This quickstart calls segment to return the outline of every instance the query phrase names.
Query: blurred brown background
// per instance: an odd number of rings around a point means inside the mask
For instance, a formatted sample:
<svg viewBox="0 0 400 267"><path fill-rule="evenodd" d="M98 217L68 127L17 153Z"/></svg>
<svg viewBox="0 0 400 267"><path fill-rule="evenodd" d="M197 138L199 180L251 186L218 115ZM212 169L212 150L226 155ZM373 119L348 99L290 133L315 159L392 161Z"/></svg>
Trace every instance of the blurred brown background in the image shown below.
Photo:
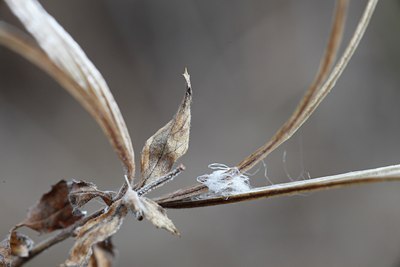
<svg viewBox="0 0 400 267"><path fill-rule="evenodd" d="M127 122L138 158L144 142L173 116L184 93L184 81L181 75L185 66L189 68L194 89L192 132L189 153L180 161L188 167L185 173L154 196L195 183L196 176L209 172L207 165L216 162L232 166L266 141L291 113L315 73L327 39L334 1L191 0L147 1L122 0L106 1L47 1L40 1L78 42L106 78ZM400 184L390 183L359 186L316 193L207 208L169 211L169 215L181 232L182 238L177 238L144 222L129 218L114 239L119 251L118 266L400 266ZM62 88L30 63L0 46L0 234L5 235L12 225L23 219L28 208L58 180L76 178L94 182L102 189L117 189L123 182L121 167L111 147L94 121ZM400 107L400 2L392 0L380 3L360 47L336 87L311 118L292 139L267 159L268 177L275 183L286 182L308 172L313 177L395 164L399 163ZM54 266L64 261L72 244L70 240L44 253L26 266ZM345 43L355 27L366 1L356 0L350 3ZM252 177L252 184L263 185L267 183L262 165L260 172ZM0 18L15 23L6 6L0 2ZM36 233L26 230L36 239Z"/></svg>

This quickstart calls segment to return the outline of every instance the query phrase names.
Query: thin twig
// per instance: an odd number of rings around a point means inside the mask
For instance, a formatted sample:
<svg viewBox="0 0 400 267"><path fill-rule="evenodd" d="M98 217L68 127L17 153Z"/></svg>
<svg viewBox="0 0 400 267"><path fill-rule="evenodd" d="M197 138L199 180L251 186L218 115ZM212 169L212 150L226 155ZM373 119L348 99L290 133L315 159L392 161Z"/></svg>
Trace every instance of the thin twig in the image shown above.
<svg viewBox="0 0 400 267"><path fill-rule="evenodd" d="M156 179L152 182L139 189L137 192L139 196L140 196L144 195L153 190L165 184L166 183L171 181L183 171L185 170L185 166L182 164L175 169L163 176Z"/></svg>
<svg viewBox="0 0 400 267"><path fill-rule="evenodd" d="M75 230L79 227L83 225L90 220L99 216L104 213L104 208L94 213L89 216L83 218L74 224L55 235L39 243L32 248L29 253L28 257L21 257L14 261L12 267L18 267L29 261L47 249L57 244L74 235Z"/></svg>
<svg viewBox="0 0 400 267"><path fill-rule="evenodd" d="M160 197L154 200L157 201L155 202L162 203L169 202L180 201L184 199L189 199L194 198L198 196L207 192L208 192L208 188L204 185L203 184L200 184L196 185L180 189L173 192Z"/></svg>
<svg viewBox="0 0 400 267"><path fill-rule="evenodd" d="M166 208L191 208L216 205L239 202L250 200L280 196L293 195L304 192L311 192L330 189L345 186L361 184L394 181L400 181L400 165L396 165L392 166L384 167L373 169L353 172L331 176L293 182L256 188L244 193L236 194L228 196L220 196L201 198L201 196L196 198L174 198L166 199L164 198L156 200L158 204Z"/></svg>

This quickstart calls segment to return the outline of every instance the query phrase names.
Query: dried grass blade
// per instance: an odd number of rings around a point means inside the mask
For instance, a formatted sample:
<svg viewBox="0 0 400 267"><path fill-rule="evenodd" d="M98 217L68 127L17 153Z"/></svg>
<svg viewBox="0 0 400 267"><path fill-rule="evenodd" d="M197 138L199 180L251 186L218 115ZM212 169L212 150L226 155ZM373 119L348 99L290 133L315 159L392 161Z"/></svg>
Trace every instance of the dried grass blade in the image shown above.
<svg viewBox="0 0 400 267"><path fill-rule="evenodd" d="M129 179L132 180L135 171L134 158L134 153L129 134L121 113L103 77L76 42L72 38L56 21L53 17L48 14L36 0L6 0L6 2L14 14L18 17L29 32L30 32L45 53L40 53L37 48L29 47L33 45L32 41L25 42L27 38L20 39L21 35L13 33L16 32L2 29L1 42L28 59L46 71L63 86L86 108L99 124L107 136L127 170ZM34 51L35 56L28 55L28 51ZM41 58L44 62L39 62ZM7 37L5 34L12 35ZM11 47L15 45L19 47Z"/></svg>
<svg viewBox="0 0 400 267"><path fill-rule="evenodd" d="M237 166L241 172L245 172L253 167L279 146L288 139L296 132L315 110L318 105L334 85L332 82L330 88L325 85L321 86L328 75L335 60L342 37L345 20L345 16L347 8L347 0L338 0L337 3L333 24L328 43L318 71L313 82L307 91L294 112L288 120L275 134L268 142L238 164ZM346 57L348 61L353 53L350 53L350 57ZM348 54L349 46L344 55ZM355 36L358 36L358 31L356 31ZM328 81L332 79L332 73ZM335 82L340 75L336 77ZM353 45L352 41L349 45Z"/></svg>

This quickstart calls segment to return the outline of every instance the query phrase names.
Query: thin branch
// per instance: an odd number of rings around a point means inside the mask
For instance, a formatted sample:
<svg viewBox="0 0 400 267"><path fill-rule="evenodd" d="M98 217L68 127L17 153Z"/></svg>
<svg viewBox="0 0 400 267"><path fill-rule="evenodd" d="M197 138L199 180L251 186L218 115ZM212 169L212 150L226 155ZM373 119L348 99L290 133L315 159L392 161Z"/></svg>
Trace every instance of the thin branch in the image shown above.
<svg viewBox="0 0 400 267"><path fill-rule="evenodd" d="M29 251L28 257L19 258L13 263L12 267L17 267L21 266L35 257L47 249L61 242L74 235L75 230L79 227L83 225L90 220L94 218L99 216L104 213L104 208L94 213L89 216L83 218L74 224L55 235L39 243Z"/></svg>
<svg viewBox="0 0 400 267"><path fill-rule="evenodd" d="M191 199L196 197L207 192L208 192L208 188L205 185L201 184L197 184L199 185L195 185L181 189L177 190L173 192L160 197L154 200L158 203L162 203L180 201L184 199Z"/></svg>
<svg viewBox="0 0 400 267"><path fill-rule="evenodd" d="M185 166L182 164L175 169L165 175L161 177L159 177L152 182L139 189L137 192L139 196L140 196L144 195L157 188L162 186L168 182L172 181L172 180L182 172L185 170Z"/></svg>
<svg viewBox="0 0 400 267"><path fill-rule="evenodd" d="M347 0L338 0L331 32L324 56L321 60L320 66L315 78L294 112L288 120L275 134L269 141L254 152L237 165L237 166L241 172L245 172L253 167L294 134L310 116L314 111L327 93L320 93L324 90L329 91L332 87L321 86L323 82L327 77L336 57L342 36L345 22L345 16L347 8ZM351 43L349 47L353 47L355 45ZM322 94L324 97L317 97ZM355 36L358 36L357 31Z"/></svg>
<svg viewBox="0 0 400 267"><path fill-rule="evenodd" d="M304 192L311 192L352 185L394 181L400 181L400 165L395 165L393 166L384 167L373 169L353 172L331 176L293 182L256 188L244 193L236 194L229 196L220 196L201 198L202 197L193 198L157 199L157 203L166 208L191 208L224 204L239 202L250 200L280 196L293 195Z"/></svg>

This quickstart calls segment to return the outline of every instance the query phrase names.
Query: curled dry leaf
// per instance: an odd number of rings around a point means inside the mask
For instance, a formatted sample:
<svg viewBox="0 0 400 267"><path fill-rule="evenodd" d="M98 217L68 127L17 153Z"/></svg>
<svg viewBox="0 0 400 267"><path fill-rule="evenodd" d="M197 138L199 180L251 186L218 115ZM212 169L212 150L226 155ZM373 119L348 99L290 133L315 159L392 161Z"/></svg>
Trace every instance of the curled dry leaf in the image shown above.
<svg viewBox="0 0 400 267"><path fill-rule="evenodd" d="M88 267L112 267L115 255L114 247L110 238L107 239L93 246L93 253L90 258L89 262Z"/></svg>
<svg viewBox="0 0 400 267"><path fill-rule="evenodd" d="M13 262L19 257L27 257L31 248L33 247L33 241L27 236L16 231L12 229L9 235L0 244L0 266L12 266Z"/></svg>
<svg viewBox="0 0 400 267"><path fill-rule="evenodd" d="M191 112L192 90L190 81L190 77L186 69L184 74L183 74L186 80L187 88L184 98L174 118L147 140L141 154L141 180L137 188L139 188L168 173L171 169L176 160L186 153L189 144L189 140L191 116Z"/></svg>
<svg viewBox="0 0 400 267"><path fill-rule="evenodd" d="M89 182L81 181L72 181L71 190L69 194L69 199L74 208L79 208L81 207L94 198L99 197L109 206L112 204L112 200L115 193L108 191L102 191L98 190L95 184Z"/></svg>
<svg viewBox="0 0 400 267"><path fill-rule="evenodd" d="M50 191L42 196L39 202L34 206L29 209L27 218L21 223L17 225L17 227L26 226L41 233L46 233L54 231L54 230L63 229L71 225L83 217L83 214L78 210L74 210L68 198L72 185L64 180L62 180L54 185Z"/></svg>
<svg viewBox="0 0 400 267"><path fill-rule="evenodd" d="M29 251L33 246L34 243L29 237L14 230L12 230L9 238L10 242L11 254L15 256L22 257L26 257L29 255Z"/></svg>
<svg viewBox="0 0 400 267"><path fill-rule="evenodd" d="M150 221L154 225L158 228L164 229L170 232L175 235L180 235L178 231L171 220L167 217L165 209L164 209L155 202L145 197L139 197L136 191L135 191L130 188L129 187L123 199L125 203L129 210L135 214L138 219L142 219L143 217Z"/></svg>
<svg viewBox="0 0 400 267"><path fill-rule="evenodd" d="M76 241L70 252L70 255L64 266L83 266L87 265L93 252L93 246L107 239L118 231L126 215L128 210L122 199L113 203L104 214L90 220L77 230Z"/></svg>
<svg viewBox="0 0 400 267"><path fill-rule="evenodd" d="M40 50L30 39L11 29L11 27L5 27L1 24L0 37L0 42L23 56L47 72L78 100L89 112L101 127L107 136L125 167L130 181L133 179L135 169L134 158L134 153L127 128L121 113L103 77L86 55L80 47L73 39L57 22L52 16L48 14L36 0L6 0L6 2L14 14L18 17L25 27L33 36L43 51Z"/></svg>
<svg viewBox="0 0 400 267"><path fill-rule="evenodd" d="M171 220L167 217L165 209L152 200L145 197L141 197L143 198L140 198L143 206L143 216L148 220L154 224L157 228L161 228L166 230L175 235L180 235L179 231L177 229Z"/></svg>

